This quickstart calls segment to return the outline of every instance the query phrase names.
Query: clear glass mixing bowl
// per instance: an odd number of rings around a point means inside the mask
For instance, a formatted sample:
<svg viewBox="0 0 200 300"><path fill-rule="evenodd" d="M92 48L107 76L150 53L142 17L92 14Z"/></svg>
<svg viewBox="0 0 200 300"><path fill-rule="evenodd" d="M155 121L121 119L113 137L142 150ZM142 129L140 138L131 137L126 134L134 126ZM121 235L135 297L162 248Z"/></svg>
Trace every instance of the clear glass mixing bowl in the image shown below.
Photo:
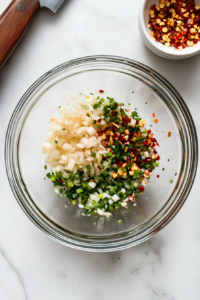
<svg viewBox="0 0 200 300"><path fill-rule="evenodd" d="M53 239L71 247L89 251L112 251L127 248L140 243L148 239L170 222L180 209L188 196L194 180L197 167L198 153L197 135L193 120L185 103L173 86L158 73L146 66L134 61L124 58L108 56L94 56L74 60L63 64L48 72L34 83L24 95L18 104L11 118L7 131L5 147L5 159L8 178L13 192L18 202L23 210L36 226ZM48 130L49 120L60 105L64 105L71 95L81 93L86 94L101 89L105 90L109 95L126 103L130 102L138 109L139 115L148 120L148 126L153 125L152 129L160 145L159 152L161 157L160 166L154 171L154 175L147 186L145 193L138 198L136 207L129 203L130 209L121 208L114 211L112 218L108 219L98 215L90 217L82 216L79 207L70 204L66 209L66 198L58 198L50 181L44 179L46 172L44 168L45 158L41 150L43 142ZM153 123L152 112L158 119L158 124ZM171 137L167 138L168 131L172 133ZM116 223L120 219L122 223ZM168 182L172 179L173 183Z"/></svg>

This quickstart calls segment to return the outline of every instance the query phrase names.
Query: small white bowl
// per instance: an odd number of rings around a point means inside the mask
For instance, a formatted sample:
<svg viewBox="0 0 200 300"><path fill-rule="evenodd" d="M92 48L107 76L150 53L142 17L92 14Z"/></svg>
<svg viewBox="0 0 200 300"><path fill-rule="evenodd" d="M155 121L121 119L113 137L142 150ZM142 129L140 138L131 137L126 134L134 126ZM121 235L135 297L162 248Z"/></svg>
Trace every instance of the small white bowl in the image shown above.
<svg viewBox="0 0 200 300"><path fill-rule="evenodd" d="M139 26L140 32L144 42L149 49L156 54L162 57L173 60L178 60L185 59L191 57L200 53L200 42L199 42L193 47L187 47L181 51L177 50L172 46L171 47L167 47L160 43L155 41L151 36L150 33L150 29L148 28L149 16L150 7L154 4L158 5L159 4L159 0L142 0L142 3L139 14Z"/></svg>

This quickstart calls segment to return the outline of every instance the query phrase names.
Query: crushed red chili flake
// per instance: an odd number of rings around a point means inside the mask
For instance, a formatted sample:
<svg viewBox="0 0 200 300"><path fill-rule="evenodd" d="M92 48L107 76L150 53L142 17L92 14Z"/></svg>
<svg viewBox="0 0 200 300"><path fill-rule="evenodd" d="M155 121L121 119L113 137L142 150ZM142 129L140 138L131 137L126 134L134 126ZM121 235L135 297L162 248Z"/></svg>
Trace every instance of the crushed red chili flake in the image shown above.
<svg viewBox="0 0 200 300"><path fill-rule="evenodd" d="M58 179L59 183L63 183L63 182L60 178L59 181Z"/></svg>
<svg viewBox="0 0 200 300"><path fill-rule="evenodd" d="M161 0L159 5L152 5L149 12L150 18L148 25L148 27L151 31L150 30L150 34L155 41L159 42L168 47L173 46L177 50L182 50L187 47L191 47L196 45L200 39L200 6L192 0L181 0L183 1L169 0L165 1Z"/></svg>
<svg viewBox="0 0 200 300"><path fill-rule="evenodd" d="M104 93L104 91L103 90L99 90L100 93Z"/></svg>
<svg viewBox="0 0 200 300"><path fill-rule="evenodd" d="M158 123L158 119L156 118L153 119L154 123L158 124L156 123Z"/></svg>
<svg viewBox="0 0 200 300"><path fill-rule="evenodd" d="M101 117L100 119L98 119L99 124L101 121Z"/></svg>
<svg viewBox="0 0 200 300"><path fill-rule="evenodd" d="M159 176L161 175L157 175L157 178L161 177Z"/></svg>
<svg viewBox="0 0 200 300"><path fill-rule="evenodd" d="M134 202L135 202L135 198L130 195L131 196L128 196L129 201Z"/></svg>
<svg viewBox="0 0 200 300"><path fill-rule="evenodd" d="M171 132L169 131L168 133L168 137L171 137Z"/></svg>
<svg viewBox="0 0 200 300"><path fill-rule="evenodd" d="M142 192L146 191L144 190L146 189L142 186L139 186L138 189L139 190Z"/></svg>
<svg viewBox="0 0 200 300"><path fill-rule="evenodd" d="M155 118L155 113L154 114L153 112L152 117Z"/></svg>
<svg viewBox="0 0 200 300"><path fill-rule="evenodd" d="M98 164L98 168L101 172L101 168Z"/></svg>

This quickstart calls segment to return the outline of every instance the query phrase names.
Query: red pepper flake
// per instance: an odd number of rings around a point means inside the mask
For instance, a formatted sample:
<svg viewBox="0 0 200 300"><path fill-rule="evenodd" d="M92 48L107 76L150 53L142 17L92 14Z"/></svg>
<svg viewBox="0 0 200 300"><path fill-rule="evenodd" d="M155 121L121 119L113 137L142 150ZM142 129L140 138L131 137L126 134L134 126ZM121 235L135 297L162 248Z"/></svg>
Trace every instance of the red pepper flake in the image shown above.
<svg viewBox="0 0 200 300"><path fill-rule="evenodd" d="M101 142L104 147L106 148L106 142L107 141L103 140Z"/></svg>
<svg viewBox="0 0 200 300"><path fill-rule="evenodd" d="M129 201L134 202L135 202L135 198L131 195L128 196Z"/></svg>
<svg viewBox="0 0 200 300"><path fill-rule="evenodd" d="M151 133L151 129L150 129L146 132Z"/></svg>
<svg viewBox="0 0 200 300"><path fill-rule="evenodd" d="M158 123L158 119L156 118L153 119L154 123L158 124L156 123Z"/></svg>
<svg viewBox="0 0 200 300"><path fill-rule="evenodd" d="M123 106L121 104L117 103L118 106Z"/></svg>
<svg viewBox="0 0 200 300"><path fill-rule="evenodd" d="M131 123L131 118L127 117L123 117L123 122L126 123Z"/></svg>
<svg viewBox="0 0 200 300"><path fill-rule="evenodd" d="M104 91L103 90L99 90L100 93L104 93Z"/></svg>
<svg viewBox="0 0 200 300"><path fill-rule="evenodd" d="M161 175L157 175L157 178L161 177L159 176Z"/></svg>
<svg viewBox="0 0 200 300"><path fill-rule="evenodd" d="M118 167L122 167L122 166L124 163L123 162L119 162L118 165Z"/></svg>
<svg viewBox="0 0 200 300"><path fill-rule="evenodd" d="M142 186L139 186L141 187L138 187L138 191L139 190L142 192L146 191L144 190L146 189Z"/></svg>
<svg viewBox="0 0 200 300"><path fill-rule="evenodd" d="M98 168L101 172L101 168L98 164Z"/></svg>
<svg viewBox="0 0 200 300"><path fill-rule="evenodd" d="M168 137L171 137L171 132L169 131L168 133Z"/></svg>
<svg viewBox="0 0 200 300"><path fill-rule="evenodd" d="M155 118L155 113L154 114L153 112L152 117Z"/></svg>
<svg viewBox="0 0 200 300"><path fill-rule="evenodd" d="M119 137L119 134L117 133L115 133L114 136L115 139Z"/></svg>
<svg viewBox="0 0 200 300"><path fill-rule="evenodd" d="M168 161L170 161L169 158Z"/></svg>
<svg viewBox="0 0 200 300"><path fill-rule="evenodd" d="M58 179L59 183L63 184L62 183L64 182L60 179Z"/></svg>
<svg viewBox="0 0 200 300"><path fill-rule="evenodd" d="M99 124L101 121L101 117L100 119L98 119Z"/></svg>

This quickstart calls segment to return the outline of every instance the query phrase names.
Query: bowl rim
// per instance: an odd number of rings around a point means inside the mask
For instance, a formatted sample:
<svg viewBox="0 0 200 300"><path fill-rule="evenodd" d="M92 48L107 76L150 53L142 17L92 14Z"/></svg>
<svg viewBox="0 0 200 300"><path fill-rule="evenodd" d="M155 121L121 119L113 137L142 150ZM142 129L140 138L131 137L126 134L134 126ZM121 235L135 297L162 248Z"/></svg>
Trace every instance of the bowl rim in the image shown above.
<svg viewBox="0 0 200 300"><path fill-rule="evenodd" d="M174 52L169 52L172 47L166 47L160 43L157 42L152 39L149 33L149 30L145 21L144 14L145 7L146 3L151 0L141 0L143 1L140 8L139 13L139 28L141 32L143 40L150 50L154 52L156 54L169 59L185 59L196 55L200 53L200 42L198 43L193 47L188 47L189 52L185 53L184 50L180 51L173 49Z"/></svg>
<svg viewBox="0 0 200 300"><path fill-rule="evenodd" d="M25 213L29 218L40 230L53 239L65 245L67 245L73 248L94 252L104 252L115 251L125 249L145 241L162 229L171 221L181 208L185 202L192 188L196 174L198 162L198 141L197 134L194 122L189 110L186 104L178 92L162 75L145 65L133 60L127 58L116 56L98 55L96 56L88 56L68 61L58 66L47 72L32 84L19 101L10 119L5 140L5 163L7 175L10 186L17 201ZM63 69L66 71L72 67L78 67L86 62L93 63L111 63L126 67L133 67L151 77L168 91L173 96L174 100L181 112L184 116L186 121L190 123L189 127L191 135L187 136L192 140L190 146L192 162L191 174L190 178L187 178L187 188L183 194L179 195L176 203L174 209L170 210L161 220L153 225L147 230L140 233L137 238L129 236L113 242L104 241L104 243L91 241L85 242L83 238L75 239L75 236L71 237L70 234L66 239L63 235L62 232L57 229L48 226L48 223L43 220L40 214L39 218L30 205L22 199L19 188L19 180L17 181L15 177L15 171L13 165L13 160L16 159L12 148L13 144L13 127L19 120L21 115L19 112L26 103L29 96L34 93L35 89L52 76L56 74L58 75Z"/></svg>

